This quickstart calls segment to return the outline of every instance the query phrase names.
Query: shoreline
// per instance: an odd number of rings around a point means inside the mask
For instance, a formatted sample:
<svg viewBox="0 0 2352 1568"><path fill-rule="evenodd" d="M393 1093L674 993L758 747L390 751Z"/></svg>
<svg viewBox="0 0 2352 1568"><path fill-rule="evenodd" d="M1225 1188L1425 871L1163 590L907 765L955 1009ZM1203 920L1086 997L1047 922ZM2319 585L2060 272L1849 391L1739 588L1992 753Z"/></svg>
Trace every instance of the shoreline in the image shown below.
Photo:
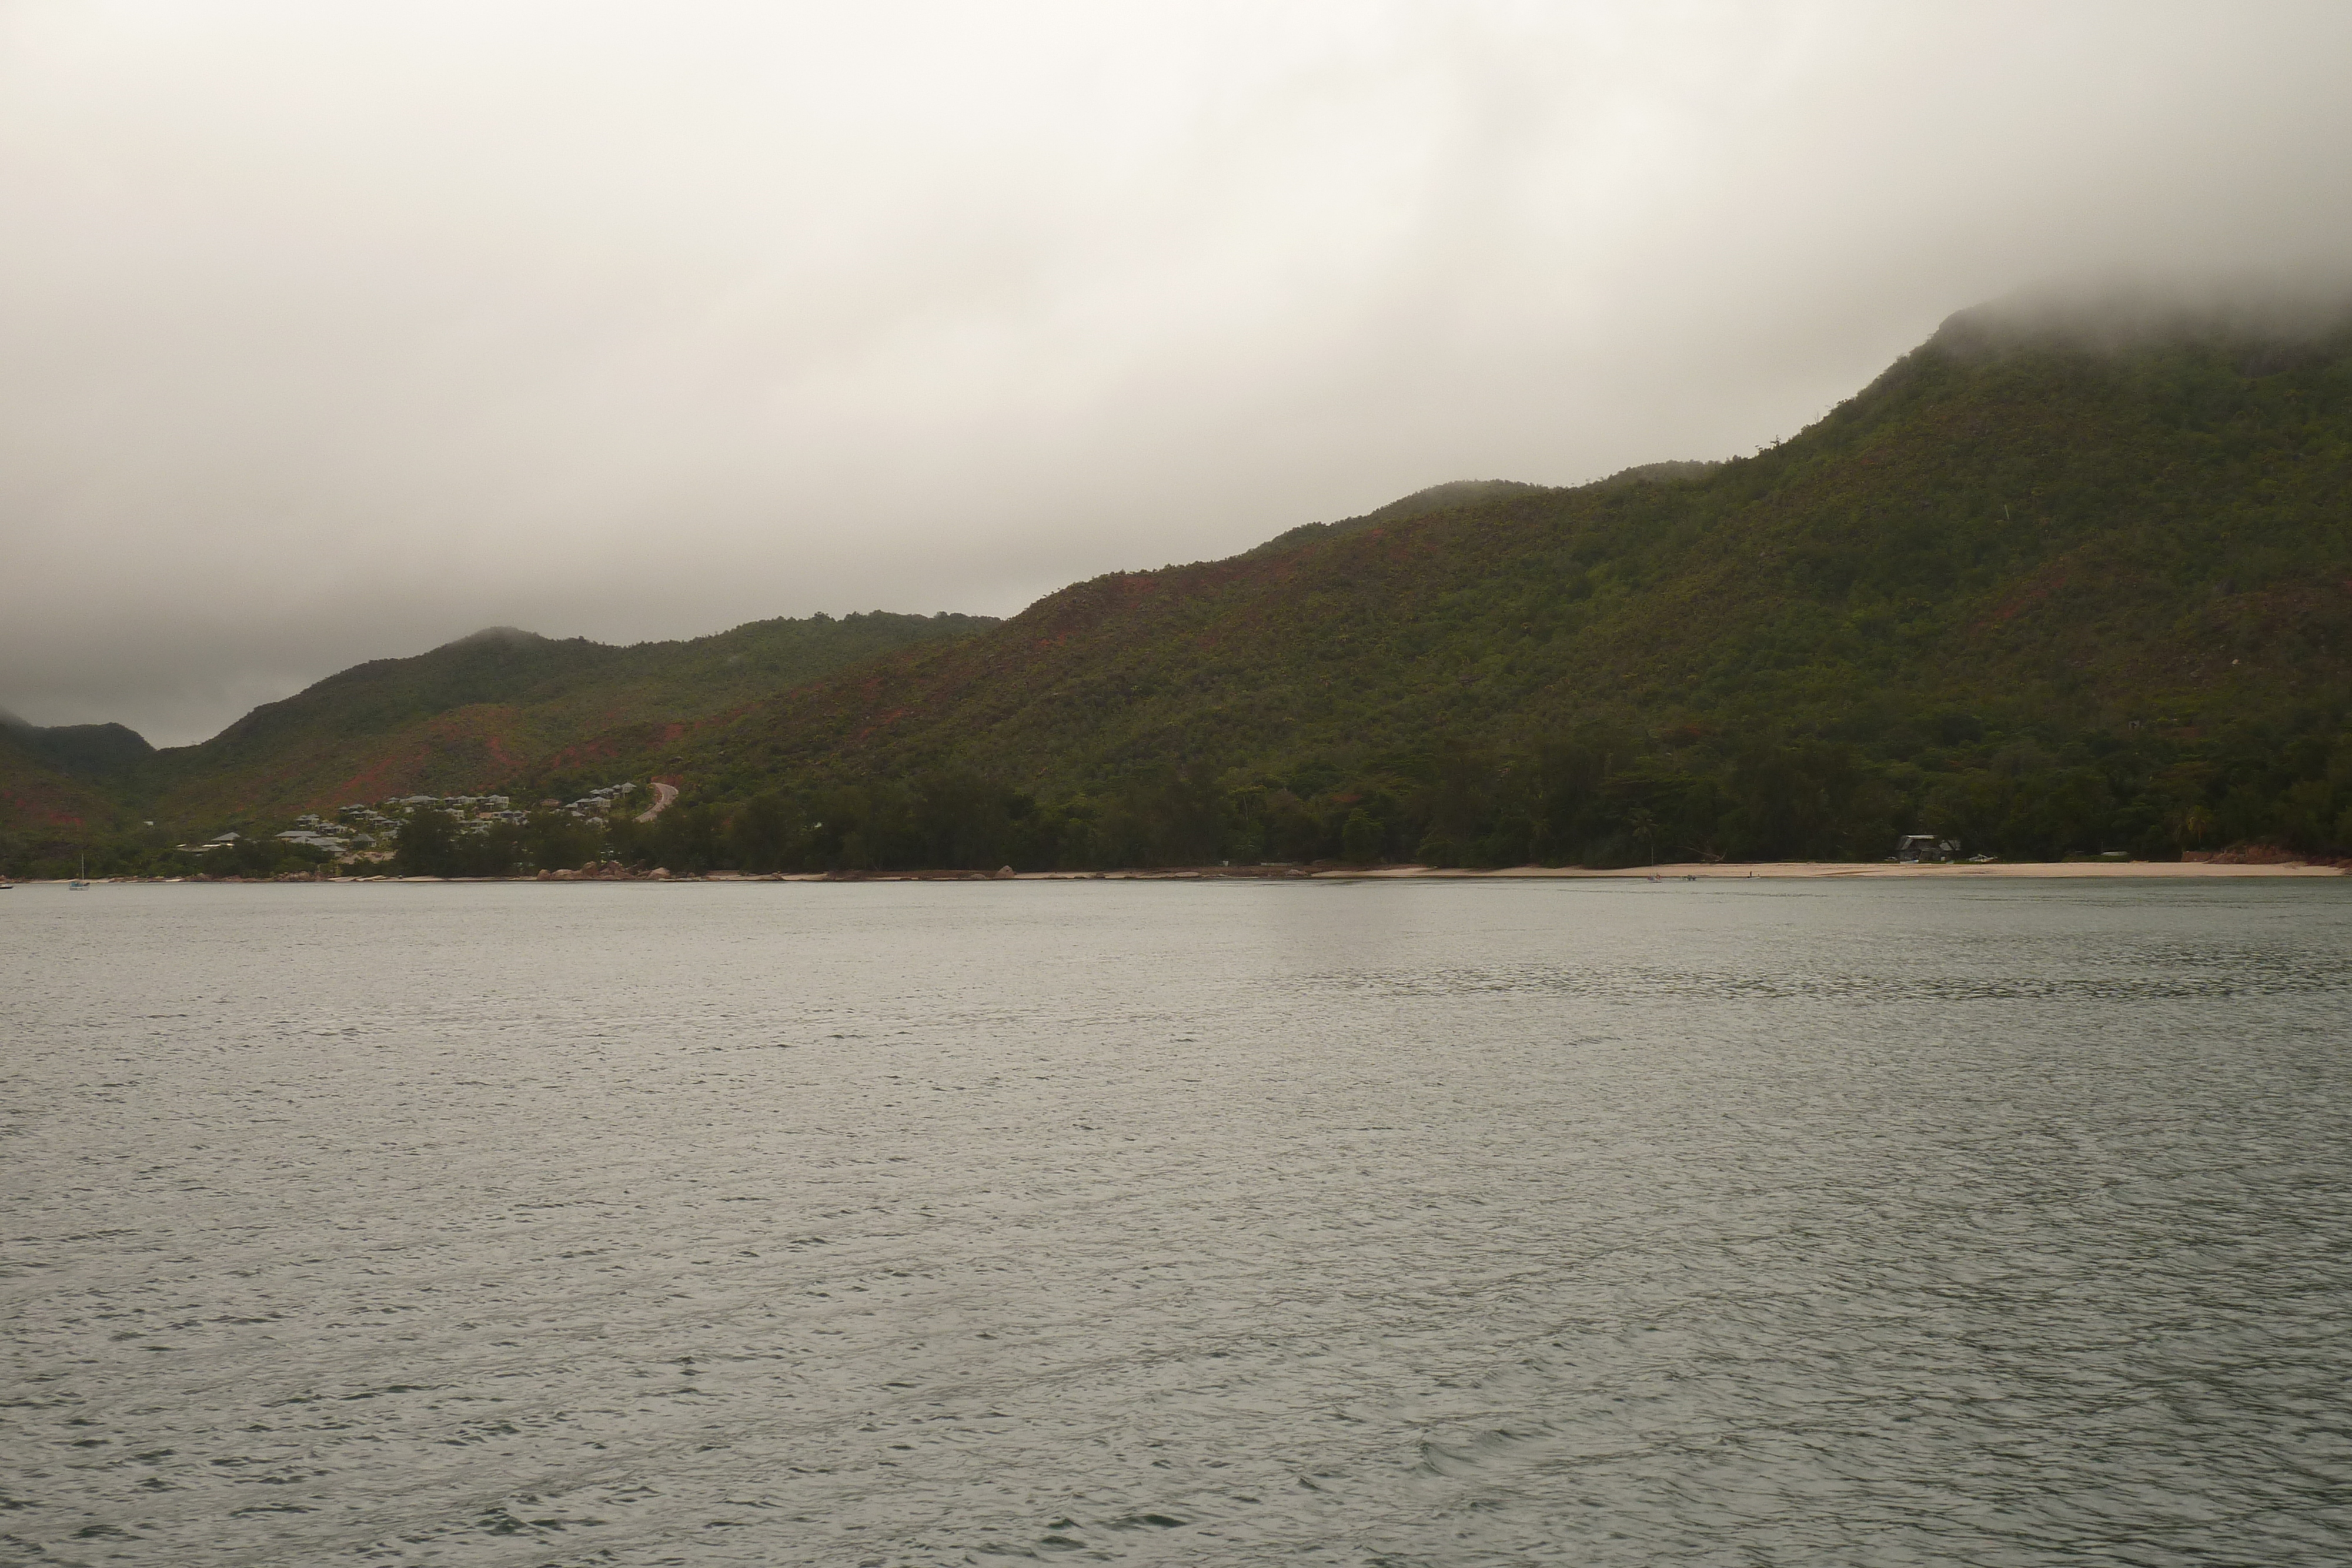
<svg viewBox="0 0 2352 1568"><path fill-rule="evenodd" d="M1881 862L1827 862L1681 863L1600 871L1579 868L1516 867L1487 871L1441 871L1420 867L1374 868L1360 872L1318 873L1321 875L1370 880L1437 878L1479 880L1559 879L1666 880L1808 880L2105 879L2293 877L2352 876L2352 869L2324 862L2223 863L2201 862L2118 862L1895 864Z"/></svg>
<svg viewBox="0 0 2352 1568"><path fill-rule="evenodd" d="M1478 870L1402 865L1361 868L1292 866L1210 867L1031 873L933 872L753 873L735 872L560 877L351 877L195 881L188 878L93 878L92 885L318 886L491 883L624 883L1080 882L1101 881L1267 882L1286 881L1360 882L1576 880L1658 882L1825 880L2215 880L2340 877L2352 874L2352 867L2323 862L2227 863L2198 861L1896 864L1882 862L1694 862L1607 870L1528 866ZM73 879L25 879L11 885L66 888Z"/></svg>

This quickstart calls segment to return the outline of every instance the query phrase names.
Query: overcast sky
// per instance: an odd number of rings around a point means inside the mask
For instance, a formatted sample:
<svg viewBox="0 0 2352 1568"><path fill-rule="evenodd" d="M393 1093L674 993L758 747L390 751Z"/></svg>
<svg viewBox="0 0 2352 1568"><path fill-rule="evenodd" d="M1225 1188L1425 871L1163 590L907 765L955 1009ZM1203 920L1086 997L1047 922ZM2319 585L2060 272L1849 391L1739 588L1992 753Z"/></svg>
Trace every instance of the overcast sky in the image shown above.
<svg viewBox="0 0 2352 1568"><path fill-rule="evenodd" d="M2326 4L1886 4L1070 3L207 5L0 2L0 704L42 724L120 719L161 743L187 742L339 668L501 623L614 642L698 634L764 616L875 608L1010 612L1057 585L1107 570L1209 558L1458 476L1576 483L1640 461L1730 455L1795 432L1967 304L2052 279L2109 272L2332 265L2352 256L2352 5Z"/></svg>

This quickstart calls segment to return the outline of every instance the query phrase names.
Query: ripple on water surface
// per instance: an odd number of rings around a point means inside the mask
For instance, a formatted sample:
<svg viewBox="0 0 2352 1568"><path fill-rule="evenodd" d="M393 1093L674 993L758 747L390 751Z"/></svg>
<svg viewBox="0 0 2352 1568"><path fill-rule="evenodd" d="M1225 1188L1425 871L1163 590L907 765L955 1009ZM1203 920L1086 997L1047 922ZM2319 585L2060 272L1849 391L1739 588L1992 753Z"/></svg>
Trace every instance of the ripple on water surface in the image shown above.
<svg viewBox="0 0 2352 1568"><path fill-rule="evenodd" d="M0 1556L43 1563L913 1563L1013 1559L1256 1563L2338 1563L2352 1557L2347 1022L2352 884L808 884L21 889L0 912L6 1398L0 1414Z"/></svg>

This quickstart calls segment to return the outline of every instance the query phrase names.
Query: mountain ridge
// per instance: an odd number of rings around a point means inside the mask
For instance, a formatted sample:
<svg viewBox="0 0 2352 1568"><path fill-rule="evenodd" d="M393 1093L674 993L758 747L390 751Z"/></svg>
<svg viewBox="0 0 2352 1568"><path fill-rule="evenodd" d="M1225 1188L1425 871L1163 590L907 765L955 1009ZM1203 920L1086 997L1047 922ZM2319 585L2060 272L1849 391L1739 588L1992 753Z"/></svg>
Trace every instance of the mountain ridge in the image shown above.
<svg viewBox="0 0 2352 1568"><path fill-rule="evenodd" d="M160 751L137 781L167 822L238 822L418 792L487 791L558 770L566 756L640 748L650 736L748 702L761 695L910 643L966 635L992 623L992 618L948 614L927 616L870 612L756 621L699 638L623 645L548 637L510 627L487 628L416 655L363 662L250 712L204 743Z"/></svg>
<svg viewBox="0 0 2352 1568"><path fill-rule="evenodd" d="M191 817L437 779L541 785L659 772L687 790L642 850L675 864L1131 863L1259 855L1615 862L1663 841L1691 854L1874 856L1895 831L1937 831L2006 853L2178 852L2221 841L2352 844L2352 319L2344 312L2119 312L2092 324L2003 305L1963 311L1800 434L1744 459L1642 466L1578 487L1475 479L1433 486L1339 524L1305 524L1232 558L1074 582L1000 623L969 617L923 636L900 626L794 678L723 679L732 643L631 687L615 664L578 691L513 670L486 685L451 677L407 727L373 718L376 771L311 767L278 742L271 704L215 738L209 781L166 752L142 777L173 810ZM520 665L582 659L533 634L495 628L418 658ZM361 665L302 694L358 724Z"/></svg>
<svg viewBox="0 0 2352 1568"><path fill-rule="evenodd" d="M1616 729L1653 772L1671 772L1693 849L1779 841L1817 852L1862 853L1898 819L1933 819L2032 852L2101 848L2097 837L2172 853L2220 831L2333 845L2352 835L2352 758L2339 735L2352 589L2344 498L2352 492L2352 346L2340 316L2297 333L2204 331L2086 346L2025 333L1991 353L1951 324L1802 434L1759 455L1650 486L1517 488L1209 564L1102 577L1059 591L971 644L909 652L776 697L677 764L716 797L740 796L766 778L822 783L962 768L1041 796L1113 799L1135 771L1203 767L1293 795L1292 774L1347 776L1359 800L1385 800L1384 853L1421 851L1450 756L1466 749L1528 755L1549 736ZM1842 783L1854 830L1740 828L1695 800L1771 767L1738 753L1836 751L1900 803L1864 808ZM2025 776L2045 801L2066 789L2109 802L2035 824L2032 801L1983 804ZM2300 747L2297 781L2257 781L2265 725ZM1439 832L1489 841L1487 858L1538 849L1528 826ZM1564 832L1581 852L1621 852L1599 819ZM1994 737L1933 747L1917 735L1949 729ZM2227 732L2242 753L2220 758L2205 731ZM2104 771L2095 747L2141 760Z"/></svg>

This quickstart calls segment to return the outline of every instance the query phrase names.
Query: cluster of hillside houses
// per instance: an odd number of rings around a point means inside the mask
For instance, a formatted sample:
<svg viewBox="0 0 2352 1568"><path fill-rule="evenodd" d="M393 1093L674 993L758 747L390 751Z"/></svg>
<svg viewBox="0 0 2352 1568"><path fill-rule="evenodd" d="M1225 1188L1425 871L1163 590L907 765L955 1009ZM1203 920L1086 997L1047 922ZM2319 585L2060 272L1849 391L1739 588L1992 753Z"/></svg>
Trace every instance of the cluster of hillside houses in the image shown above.
<svg viewBox="0 0 2352 1568"><path fill-rule="evenodd" d="M598 789L558 808L552 800L541 802L542 807L560 809L579 818L599 820L637 789L634 782L625 780Z"/></svg>
<svg viewBox="0 0 2352 1568"><path fill-rule="evenodd" d="M332 821L311 812L299 817L293 827L274 835L278 841L341 854L374 849L395 834L404 818L418 809L431 808L450 813L464 831L484 832L499 823L524 824L531 813L515 808L509 797L502 794L434 796L421 794L387 799L373 805L354 804L339 807ZM541 800L541 810L560 810L583 821L601 821L607 811L637 789L634 782L625 781L602 788L570 802ZM181 845L182 849L199 852L237 843L240 834L224 831L201 844Z"/></svg>

